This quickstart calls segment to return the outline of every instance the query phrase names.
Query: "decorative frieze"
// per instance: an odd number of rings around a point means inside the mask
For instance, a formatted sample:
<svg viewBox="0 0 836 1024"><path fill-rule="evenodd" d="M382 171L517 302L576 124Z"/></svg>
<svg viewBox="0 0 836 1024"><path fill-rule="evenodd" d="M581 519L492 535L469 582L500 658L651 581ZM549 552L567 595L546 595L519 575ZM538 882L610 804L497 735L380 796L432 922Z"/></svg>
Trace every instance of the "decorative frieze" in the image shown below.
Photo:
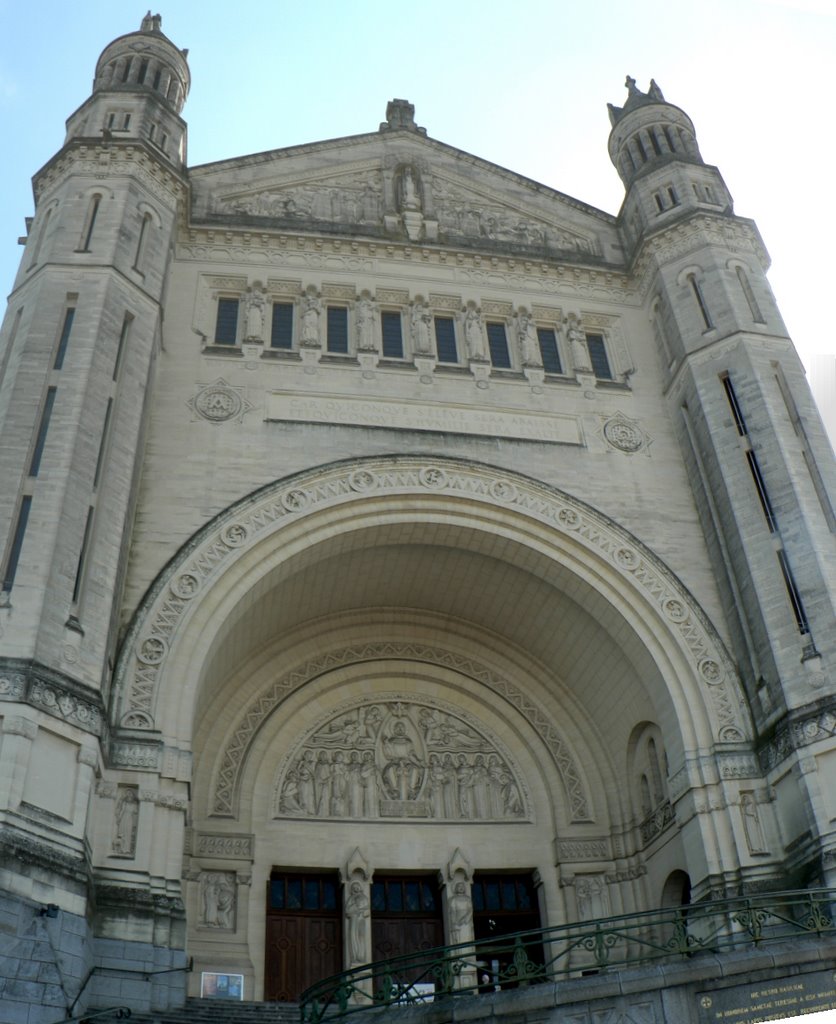
<svg viewBox="0 0 836 1024"><path fill-rule="evenodd" d="M0 660L0 700L27 703L53 717L66 722L96 736L101 736L103 729L103 716L100 695L66 676L33 663Z"/></svg>
<svg viewBox="0 0 836 1024"><path fill-rule="evenodd" d="M559 862L605 861L611 858L610 844L607 838L599 838L560 840L557 844L557 857Z"/></svg>
<svg viewBox="0 0 836 1024"><path fill-rule="evenodd" d="M643 845L647 846L673 823L675 819L675 812L670 802L666 801L659 806L640 824L639 829Z"/></svg>
<svg viewBox="0 0 836 1024"><path fill-rule="evenodd" d="M208 833L200 831L192 840L192 851L194 855L207 858L215 858L227 860L243 860L252 861L254 854L254 835L248 834Z"/></svg>

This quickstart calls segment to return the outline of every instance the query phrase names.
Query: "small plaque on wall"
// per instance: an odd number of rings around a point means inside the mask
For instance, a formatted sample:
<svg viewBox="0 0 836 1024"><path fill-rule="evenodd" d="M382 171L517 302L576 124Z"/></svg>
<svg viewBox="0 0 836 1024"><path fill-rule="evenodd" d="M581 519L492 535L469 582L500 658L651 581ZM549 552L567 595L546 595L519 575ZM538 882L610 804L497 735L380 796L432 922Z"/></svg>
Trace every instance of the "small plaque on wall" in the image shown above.
<svg viewBox="0 0 836 1024"><path fill-rule="evenodd" d="M211 972L201 972L201 998L243 1001L244 993L244 976L240 974L219 973Z"/></svg>

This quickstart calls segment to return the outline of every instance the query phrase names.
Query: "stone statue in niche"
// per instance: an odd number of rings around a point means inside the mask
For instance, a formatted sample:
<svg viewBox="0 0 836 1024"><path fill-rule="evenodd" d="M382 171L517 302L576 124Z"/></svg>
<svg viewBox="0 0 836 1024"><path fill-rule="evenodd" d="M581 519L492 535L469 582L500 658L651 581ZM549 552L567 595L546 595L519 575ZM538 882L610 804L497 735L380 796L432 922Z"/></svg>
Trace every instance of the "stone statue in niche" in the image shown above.
<svg viewBox="0 0 836 1024"><path fill-rule="evenodd" d="M374 702L337 715L310 735L287 766L277 784L276 809L277 816L364 819L397 818L466 821L517 821L526 814L521 788L512 768L493 742L452 712L401 700Z"/></svg>
<svg viewBox="0 0 836 1024"><path fill-rule="evenodd" d="M249 293L246 300L246 340L262 341L264 332L264 313L266 301L264 292L256 286Z"/></svg>
<svg viewBox="0 0 836 1024"><path fill-rule="evenodd" d="M137 793L134 787L124 787L120 786L115 808L114 823L114 829L112 841L112 853L121 856L133 856L135 852L137 835L139 805Z"/></svg>
<svg viewBox="0 0 836 1024"><path fill-rule="evenodd" d="M415 175L414 169L408 166L402 171L400 182L400 193L401 209L405 211L417 211L421 209L421 198Z"/></svg>
<svg viewBox="0 0 836 1024"><path fill-rule="evenodd" d="M754 793L745 791L741 796L740 806L744 827L745 837L750 854L767 853L765 837Z"/></svg>
<svg viewBox="0 0 836 1024"><path fill-rule="evenodd" d="M207 927L229 930L234 930L234 922L236 895L236 880L233 872L202 872L200 876L200 896L202 915L202 924Z"/></svg>
<svg viewBox="0 0 836 1024"><path fill-rule="evenodd" d="M586 338L579 321L570 318L567 322L567 338L569 342L574 370L584 372L590 372L591 368Z"/></svg>
<svg viewBox="0 0 836 1024"><path fill-rule="evenodd" d="M376 306L369 298L364 296L358 301L356 314L357 322L357 343L359 351L374 352L377 348L375 325L376 317Z"/></svg>
<svg viewBox="0 0 836 1024"><path fill-rule="evenodd" d="M419 355L428 355L432 353L432 340L431 336L432 324L432 315L428 307L420 302L413 304L411 319L411 332L413 352Z"/></svg>
<svg viewBox="0 0 836 1024"><path fill-rule="evenodd" d="M542 358L535 324L532 317L525 310L521 310L517 319L517 329L520 348L523 364L527 366L542 366Z"/></svg>
<svg viewBox="0 0 836 1024"><path fill-rule="evenodd" d="M448 905L450 940L451 945L473 941L473 907L469 887L465 881L460 880L453 883L452 892L449 898Z"/></svg>
<svg viewBox="0 0 836 1024"><path fill-rule="evenodd" d="M609 916L610 906L605 877L601 875L578 875L575 882L579 920L586 921Z"/></svg>
<svg viewBox="0 0 836 1024"><path fill-rule="evenodd" d="M465 312L465 338L469 359L486 361L486 353L484 335L481 317L479 310L470 306Z"/></svg>
<svg viewBox="0 0 836 1024"><path fill-rule="evenodd" d="M348 947L348 954L349 966L365 963L369 961L367 935L370 916L370 904L365 885L360 881L356 879L350 883L348 895L345 904L345 913L347 921Z"/></svg>
<svg viewBox="0 0 836 1024"><path fill-rule="evenodd" d="M321 303L315 294L307 294L303 301L301 322L300 339L301 344L306 347L320 347L320 325Z"/></svg>

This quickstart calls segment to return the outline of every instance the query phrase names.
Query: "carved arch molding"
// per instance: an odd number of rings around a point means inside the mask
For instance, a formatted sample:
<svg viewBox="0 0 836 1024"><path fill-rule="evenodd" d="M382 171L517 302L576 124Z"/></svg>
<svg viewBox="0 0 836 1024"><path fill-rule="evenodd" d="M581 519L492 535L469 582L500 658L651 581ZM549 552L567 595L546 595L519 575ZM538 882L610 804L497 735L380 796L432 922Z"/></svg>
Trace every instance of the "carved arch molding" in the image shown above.
<svg viewBox="0 0 836 1024"><path fill-rule="evenodd" d="M717 743L738 743L750 737L750 725L742 711L746 703L730 657L698 604L669 569L627 531L596 510L558 489L495 467L449 458L392 457L351 460L314 469L272 484L234 504L196 533L154 581L133 619L116 668L114 693L118 695L116 726L136 730L155 730L154 712L169 653L191 613L245 552L306 516L351 502L432 494L494 507L548 527L599 568L603 562L627 587L637 607L650 608L687 658L693 677L706 696ZM348 651L341 656L327 655L322 664L301 666L255 702L267 706L296 680L327 669L325 662L347 664ZM233 748L247 743L241 725L226 753L232 759L221 767L221 775L229 774L228 801L224 812L216 801L216 813L233 814L233 793L237 772L232 763ZM538 731L553 729L545 715L532 705L530 713L538 721ZM566 747L555 737L554 753L570 793L574 788L556 751ZM384 645L379 657L404 656L398 645ZM476 678L493 676L484 666L470 665ZM492 684L510 694L513 685L496 677ZM585 818L582 796L575 821ZM440 654L427 650L422 656L434 661ZM367 648L355 656L373 657ZM519 695L526 708L531 701ZM251 708L243 720L252 719Z"/></svg>

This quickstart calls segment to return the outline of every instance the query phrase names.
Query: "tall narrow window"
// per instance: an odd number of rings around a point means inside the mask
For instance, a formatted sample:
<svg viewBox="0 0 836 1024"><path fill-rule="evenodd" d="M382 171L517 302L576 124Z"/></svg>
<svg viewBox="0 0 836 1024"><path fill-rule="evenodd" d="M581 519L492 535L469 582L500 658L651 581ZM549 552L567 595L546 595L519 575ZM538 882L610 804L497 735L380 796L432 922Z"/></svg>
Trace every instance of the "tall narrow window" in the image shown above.
<svg viewBox="0 0 836 1024"><path fill-rule="evenodd" d="M0 358L0 383L3 380L7 366L11 357L23 312L23 305L16 311L5 347Z"/></svg>
<svg viewBox="0 0 836 1024"><path fill-rule="evenodd" d="M687 275L687 278L699 308L706 330L710 330L714 326L699 283L693 273Z"/></svg>
<svg viewBox="0 0 836 1024"><path fill-rule="evenodd" d="M438 361L444 363L458 363L458 358L455 333L455 326L453 318L437 316L434 320Z"/></svg>
<svg viewBox="0 0 836 1024"><path fill-rule="evenodd" d="M72 597L72 604L78 604L88 551L92 527L94 511L94 507L89 507L85 524L85 528L80 551L75 578Z"/></svg>
<svg viewBox="0 0 836 1024"><path fill-rule="evenodd" d="M119 374L133 318L128 312L124 316L114 363L112 379L115 381Z"/></svg>
<svg viewBox="0 0 836 1024"><path fill-rule="evenodd" d="M5 569L2 588L3 592L8 592L12 589L17 570L31 507L32 497L27 495L22 498Z"/></svg>
<svg viewBox="0 0 836 1024"><path fill-rule="evenodd" d="M550 328L538 328L537 332L540 351L545 372L551 374L563 374L558 347L556 331Z"/></svg>
<svg viewBox="0 0 836 1024"><path fill-rule="evenodd" d="M488 322L486 326L491 362L495 368L511 368L511 362L505 324L496 322Z"/></svg>
<svg viewBox="0 0 836 1024"><path fill-rule="evenodd" d="M804 605L784 550L779 548L777 555L799 633L805 636L811 632L810 626Z"/></svg>
<svg viewBox="0 0 836 1024"><path fill-rule="evenodd" d="M745 436L749 432L740 406L737 397L736 392L729 376L724 374L721 378L730 408L732 412L736 427L740 436Z"/></svg>
<svg viewBox="0 0 836 1024"><path fill-rule="evenodd" d="M133 268L141 273L141 264L143 259L145 247L147 243L148 231L150 223L152 218L150 213L145 213L142 218L139 232Z"/></svg>
<svg viewBox="0 0 836 1024"><path fill-rule="evenodd" d="M587 334L586 339L591 365L596 378L603 380L612 380L613 376L607 353L605 341L603 336L599 334Z"/></svg>
<svg viewBox="0 0 836 1024"><path fill-rule="evenodd" d="M128 81L131 69L132 63L132 59L130 58L126 60L124 65L122 77L122 82L124 83Z"/></svg>
<svg viewBox="0 0 836 1024"><path fill-rule="evenodd" d="M765 322L749 280L743 268L737 266L736 271L737 277L751 314L753 320L757 323L765 323Z"/></svg>
<svg viewBox="0 0 836 1024"><path fill-rule="evenodd" d="M38 476L47 434L55 400L56 388L52 386L48 389L42 412L28 475L33 478Z"/></svg>
<svg viewBox="0 0 836 1024"><path fill-rule="evenodd" d="M101 195L96 192L91 198L82 234L82 239L79 251L84 252L89 252L101 200Z"/></svg>
<svg viewBox="0 0 836 1024"><path fill-rule="evenodd" d="M755 486L769 530L773 533L777 532L777 522L774 510L772 506L763 476L755 453L750 448L745 454Z"/></svg>
<svg viewBox="0 0 836 1024"><path fill-rule="evenodd" d="M383 310L381 314L382 346L383 358L402 359L404 354L403 347L402 324L401 313Z"/></svg>
<svg viewBox="0 0 836 1024"><path fill-rule="evenodd" d="M70 336L75 313L75 308L71 307L66 310L55 358L53 366L53 369L58 370L62 369Z"/></svg>
<svg viewBox="0 0 836 1024"><path fill-rule="evenodd" d="M53 211L51 207L46 213L42 224L35 240L30 266L35 266L39 258L43 242L46 236Z"/></svg>
<svg viewBox="0 0 836 1024"><path fill-rule="evenodd" d="M160 85L162 70L158 67L155 72L153 77L152 86L153 90L158 90Z"/></svg>
<svg viewBox="0 0 836 1024"><path fill-rule="evenodd" d="M273 303L272 312L270 342L271 348L290 350L293 344L293 314L294 308L292 303L282 302Z"/></svg>
<svg viewBox="0 0 836 1024"><path fill-rule="evenodd" d="M338 354L348 354L348 311L346 307L338 306L327 306L327 352Z"/></svg>
<svg viewBox="0 0 836 1024"><path fill-rule="evenodd" d="M221 298L218 301L217 316L214 343L218 345L224 345L235 346L237 339L237 330L239 307L239 299Z"/></svg>
<svg viewBox="0 0 836 1024"><path fill-rule="evenodd" d="M142 59L140 63L137 79L137 84L144 84L146 77L149 63L148 59Z"/></svg>
<svg viewBox="0 0 836 1024"><path fill-rule="evenodd" d="M113 399L109 397L106 409L102 431L93 483L93 490L97 489L100 481L106 447L109 437L113 403Z"/></svg>

